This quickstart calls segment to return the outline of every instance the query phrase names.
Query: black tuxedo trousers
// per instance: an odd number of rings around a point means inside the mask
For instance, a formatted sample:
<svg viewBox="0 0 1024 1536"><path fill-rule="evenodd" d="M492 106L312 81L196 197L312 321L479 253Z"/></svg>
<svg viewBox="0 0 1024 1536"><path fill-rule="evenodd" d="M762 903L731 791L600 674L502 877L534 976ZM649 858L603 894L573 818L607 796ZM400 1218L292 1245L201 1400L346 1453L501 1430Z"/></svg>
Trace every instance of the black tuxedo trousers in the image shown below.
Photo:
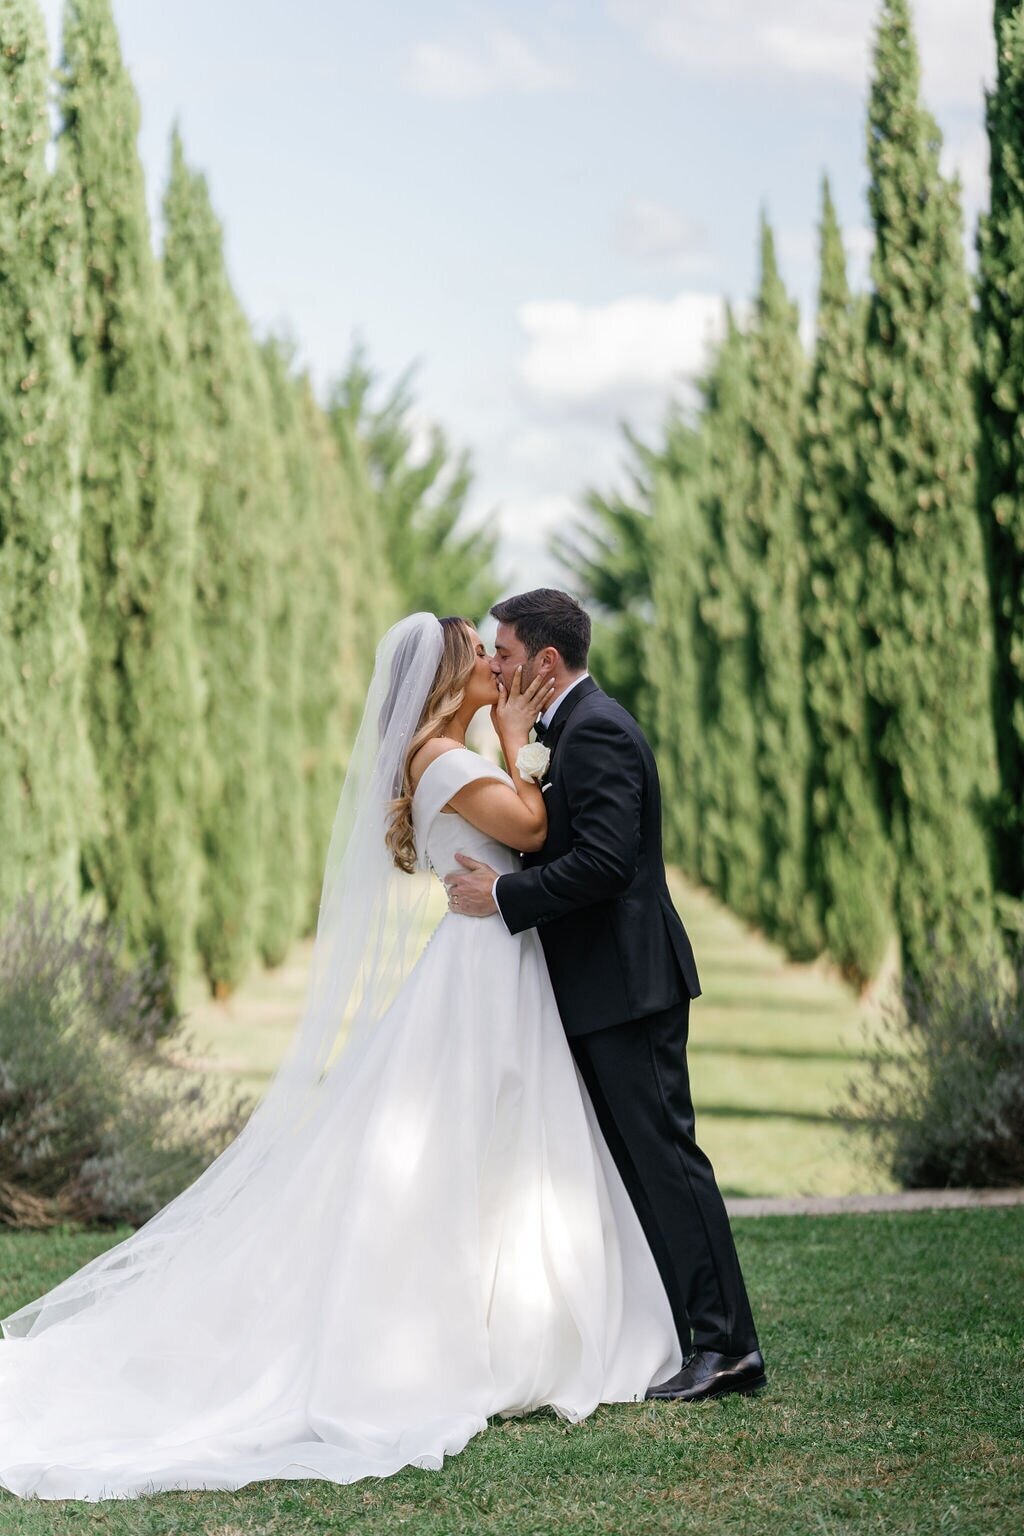
<svg viewBox="0 0 1024 1536"><path fill-rule="evenodd" d="M756 1333L722 1196L710 1162L696 1142L686 1053L690 1000L701 992L690 941L668 892L662 851L660 787L654 757L638 723L587 677L561 702L544 742L552 754L544 786L549 832L541 852L523 856L521 871L501 876L495 889L500 913L512 933L538 928L563 1024L603 1132L640 1220L669 1297L684 1353L692 1346L739 1356L757 1348Z"/></svg>
<svg viewBox="0 0 1024 1536"><path fill-rule="evenodd" d="M725 1206L710 1162L697 1143L686 1056L690 999L685 997L671 1008L635 1021L570 1038L569 1042L602 1130L645 1233L666 1290L684 1354L689 1347L714 1349L728 1355L743 1355L759 1345Z"/></svg>

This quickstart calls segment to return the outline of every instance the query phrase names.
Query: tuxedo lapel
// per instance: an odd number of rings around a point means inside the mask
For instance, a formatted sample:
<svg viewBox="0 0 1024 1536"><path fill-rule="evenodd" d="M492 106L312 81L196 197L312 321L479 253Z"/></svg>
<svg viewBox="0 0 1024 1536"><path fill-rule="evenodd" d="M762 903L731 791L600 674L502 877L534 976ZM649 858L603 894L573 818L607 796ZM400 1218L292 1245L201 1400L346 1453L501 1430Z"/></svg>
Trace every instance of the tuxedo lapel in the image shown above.
<svg viewBox="0 0 1024 1536"><path fill-rule="evenodd" d="M553 754L557 743L572 712L583 699L599 689L593 678L588 676L575 686L560 705L549 729L544 738L544 744Z"/></svg>

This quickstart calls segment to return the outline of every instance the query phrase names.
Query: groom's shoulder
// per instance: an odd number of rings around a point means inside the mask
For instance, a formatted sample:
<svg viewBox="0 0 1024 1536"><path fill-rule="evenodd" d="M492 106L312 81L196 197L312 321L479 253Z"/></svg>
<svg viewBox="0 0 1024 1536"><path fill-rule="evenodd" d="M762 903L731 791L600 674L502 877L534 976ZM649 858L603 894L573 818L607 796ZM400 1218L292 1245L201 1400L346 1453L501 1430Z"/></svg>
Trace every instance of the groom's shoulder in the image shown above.
<svg viewBox="0 0 1024 1536"><path fill-rule="evenodd" d="M606 728L610 734L626 734L639 745L648 746L646 738L639 724L632 714L613 697L597 686L582 699L573 717L578 726L590 725L592 729Z"/></svg>

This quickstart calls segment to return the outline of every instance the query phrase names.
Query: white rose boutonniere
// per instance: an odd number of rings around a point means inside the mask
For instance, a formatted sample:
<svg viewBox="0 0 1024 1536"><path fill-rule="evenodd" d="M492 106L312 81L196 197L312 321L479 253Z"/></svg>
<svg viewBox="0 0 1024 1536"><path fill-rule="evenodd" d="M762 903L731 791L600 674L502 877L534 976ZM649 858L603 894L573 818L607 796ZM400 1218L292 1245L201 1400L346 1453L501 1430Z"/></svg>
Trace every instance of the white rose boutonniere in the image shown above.
<svg viewBox="0 0 1024 1536"><path fill-rule="evenodd" d="M529 742L519 749L515 762L516 769L523 779L539 784L546 772L550 761L551 753L549 748L538 742Z"/></svg>

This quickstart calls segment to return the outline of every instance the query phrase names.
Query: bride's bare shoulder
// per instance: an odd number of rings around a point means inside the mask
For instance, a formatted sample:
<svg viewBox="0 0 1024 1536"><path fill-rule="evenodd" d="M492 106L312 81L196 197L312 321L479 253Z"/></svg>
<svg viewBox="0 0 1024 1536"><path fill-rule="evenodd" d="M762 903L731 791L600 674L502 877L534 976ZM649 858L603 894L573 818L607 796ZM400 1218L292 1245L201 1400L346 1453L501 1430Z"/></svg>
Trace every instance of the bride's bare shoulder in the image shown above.
<svg viewBox="0 0 1024 1536"><path fill-rule="evenodd" d="M445 753L452 750L464 749L464 744L453 739L441 736L431 738L420 747L409 764L409 772L413 791L424 771L429 764Z"/></svg>

